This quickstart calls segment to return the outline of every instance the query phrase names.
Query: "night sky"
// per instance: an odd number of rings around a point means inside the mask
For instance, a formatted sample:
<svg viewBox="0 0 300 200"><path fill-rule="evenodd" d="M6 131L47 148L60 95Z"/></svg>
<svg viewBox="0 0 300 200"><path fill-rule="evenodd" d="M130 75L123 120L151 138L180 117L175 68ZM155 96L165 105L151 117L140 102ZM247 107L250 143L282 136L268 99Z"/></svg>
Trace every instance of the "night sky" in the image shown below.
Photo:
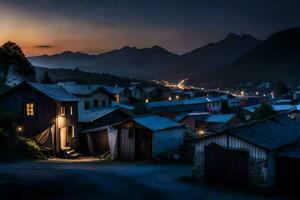
<svg viewBox="0 0 300 200"><path fill-rule="evenodd" d="M0 0L0 43L10 40L14 41L21 45L27 55L51 54L68 50L85 52L95 54L127 46L135 46L139 48L159 45L175 53L184 53L201 46L224 38L228 32L233 32L238 34L247 33L263 40L273 32L291 27L300 26L300 0L194 0L85 0Z"/></svg>

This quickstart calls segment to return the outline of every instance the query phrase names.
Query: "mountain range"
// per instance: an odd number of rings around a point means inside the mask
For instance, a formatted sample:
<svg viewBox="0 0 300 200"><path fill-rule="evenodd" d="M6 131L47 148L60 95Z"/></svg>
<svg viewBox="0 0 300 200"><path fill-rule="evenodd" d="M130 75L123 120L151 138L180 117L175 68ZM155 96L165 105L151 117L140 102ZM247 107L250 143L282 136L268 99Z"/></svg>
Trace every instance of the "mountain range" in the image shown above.
<svg viewBox="0 0 300 200"><path fill-rule="evenodd" d="M181 55L174 54L163 48L158 46L154 46L150 48L145 48L139 49L135 47L124 47L120 49L96 55L91 55L79 52L72 52L68 51L60 54L50 55L45 55L28 58L31 63L36 66L42 66L52 68L62 68L73 69L78 68L84 71L102 73L109 73L119 76L149 80L154 79L162 79L175 80L190 77L196 73L194 72L205 72L209 70L219 68L233 61L252 49L259 45L262 41L249 35L238 35L230 32L223 40L203 46L188 53Z"/></svg>
<svg viewBox="0 0 300 200"><path fill-rule="evenodd" d="M297 83L300 78L300 28L292 28L286 30L280 31L273 34L264 41L255 38L247 34L239 35L230 32L223 40L213 43L204 46L182 55L178 55L170 52L162 47L156 46L149 48L138 49L134 47L124 47L120 49L96 55L90 55L78 52L66 52L49 56L46 55L28 58L33 65L44 66L52 68L78 68L84 71L113 74L119 76L149 80L156 79L176 80L188 78L192 84L198 85L202 83L208 83L216 85L219 87L231 86L237 84L251 82L282 81L290 83Z"/></svg>
<svg viewBox="0 0 300 200"><path fill-rule="evenodd" d="M213 69L200 76L202 77L201 82L213 82L223 86L227 85L230 86L238 83L255 82L272 81L270 82L281 81L294 84L299 84L300 76L300 28L293 28L287 30L281 31L273 34L262 43L250 51L246 53L234 61L217 70ZM192 77L191 80L194 84L199 84L199 73Z"/></svg>

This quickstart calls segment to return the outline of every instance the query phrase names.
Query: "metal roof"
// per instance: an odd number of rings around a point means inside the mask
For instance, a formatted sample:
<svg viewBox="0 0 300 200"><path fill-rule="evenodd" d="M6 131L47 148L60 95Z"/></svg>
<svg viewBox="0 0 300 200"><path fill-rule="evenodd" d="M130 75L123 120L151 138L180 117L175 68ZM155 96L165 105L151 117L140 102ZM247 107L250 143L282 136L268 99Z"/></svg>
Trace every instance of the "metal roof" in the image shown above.
<svg viewBox="0 0 300 200"><path fill-rule="evenodd" d="M85 84L81 85L77 84L69 84L67 85L62 85L63 88L70 93L76 96L87 96L91 95L96 92L99 91L103 92L104 93L113 98L114 98L112 94L104 88L106 87L106 86L99 84Z"/></svg>
<svg viewBox="0 0 300 200"><path fill-rule="evenodd" d="M78 99L70 93L60 86L49 84L36 83L26 82L28 84L32 87L39 91L50 98L57 101L67 102L78 101Z"/></svg>
<svg viewBox="0 0 300 200"><path fill-rule="evenodd" d="M229 133L234 136L261 147L270 150L276 149L296 141L300 136L300 123L295 121L291 119L285 115L279 115L277 117L263 121L258 122L247 125L237 128L232 129Z"/></svg>
<svg viewBox="0 0 300 200"><path fill-rule="evenodd" d="M207 122L218 123L228 123L231 119L235 117L236 114L211 114L213 115L209 115L206 119L205 121Z"/></svg>
<svg viewBox="0 0 300 200"><path fill-rule="evenodd" d="M99 85L81 85L73 84L75 85L71 84L73 85L69 84L71 85L63 85L62 87L69 92L75 95L89 95L95 92L100 88L103 86Z"/></svg>
<svg viewBox="0 0 300 200"><path fill-rule="evenodd" d="M153 131L157 131L167 129L174 128L178 128L182 127L182 125L175 122L166 118L156 115L150 115L146 116L142 116L133 118L133 121Z"/></svg>
<svg viewBox="0 0 300 200"><path fill-rule="evenodd" d="M177 106L181 106L197 104L211 103L215 102L224 101L222 98L214 97L195 97L197 98L193 98L184 100L164 101L159 101L149 102L148 105L151 108L160 107Z"/></svg>
<svg viewBox="0 0 300 200"><path fill-rule="evenodd" d="M116 95L114 94L119 94L124 91L125 87L113 87L105 86L102 88L106 89L109 93Z"/></svg>
<svg viewBox="0 0 300 200"><path fill-rule="evenodd" d="M116 110L120 108L118 107L101 107L99 108L95 108L88 110L84 111L83 113L79 115L79 122L84 123L88 123L98 119L110 113L111 113Z"/></svg>

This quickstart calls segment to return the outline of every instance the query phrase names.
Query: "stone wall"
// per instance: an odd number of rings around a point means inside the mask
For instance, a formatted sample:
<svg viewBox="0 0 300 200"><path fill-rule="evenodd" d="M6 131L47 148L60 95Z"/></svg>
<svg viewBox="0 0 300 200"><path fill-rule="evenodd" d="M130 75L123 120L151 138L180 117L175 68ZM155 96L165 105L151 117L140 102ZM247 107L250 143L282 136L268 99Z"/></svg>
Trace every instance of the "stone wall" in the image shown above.
<svg viewBox="0 0 300 200"><path fill-rule="evenodd" d="M271 187L273 183L270 182L269 179L268 167L267 160L263 159L257 159L250 157L249 158L249 188L252 189L258 189L263 190L267 189ZM197 152L196 150L195 154L193 168L193 177L199 181L204 183L205 177L205 162L204 153L202 152Z"/></svg>
<svg viewBox="0 0 300 200"><path fill-rule="evenodd" d="M205 168L204 164L205 166L204 157L204 152L197 152L196 150L194 158L193 171L193 177L199 181L202 182L204 182L205 173L204 168Z"/></svg>
<svg viewBox="0 0 300 200"><path fill-rule="evenodd" d="M249 187L252 189L263 189L267 187L268 187L268 173L267 164L267 160L261 159L255 159L250 157L249 160Z"/></svg>

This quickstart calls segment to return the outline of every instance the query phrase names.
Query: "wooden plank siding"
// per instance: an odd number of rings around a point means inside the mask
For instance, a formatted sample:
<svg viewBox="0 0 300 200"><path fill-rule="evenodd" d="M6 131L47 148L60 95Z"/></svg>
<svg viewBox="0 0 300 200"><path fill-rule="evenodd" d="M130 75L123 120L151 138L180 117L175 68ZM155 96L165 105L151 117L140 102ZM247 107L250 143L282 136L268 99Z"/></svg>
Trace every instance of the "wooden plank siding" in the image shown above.
<svg viewBox="0 0 300 200"><path fill-rule="evenodd" d="M119 141L119 160L130 161L134 161L135 159L135 134L134 129L130 128L122 128L124 129L120 129L119 132L120 134L118 135Z"/></svg>
<svg viewBox="0 0 300 200"><path fill-rule="evenodd" d="M203 153L204 151L205 146L210 145L208 144L214 143L221 146L229 148L239 149L243 149L249 151L249 153L250 157L258 159L267 159L267 151L257 146L244 141L232 136L229 136L225 134L221 134L219 135L218 135L207 137L201 140L197 143L196 142L195 149L196 153Z"/></svg>

